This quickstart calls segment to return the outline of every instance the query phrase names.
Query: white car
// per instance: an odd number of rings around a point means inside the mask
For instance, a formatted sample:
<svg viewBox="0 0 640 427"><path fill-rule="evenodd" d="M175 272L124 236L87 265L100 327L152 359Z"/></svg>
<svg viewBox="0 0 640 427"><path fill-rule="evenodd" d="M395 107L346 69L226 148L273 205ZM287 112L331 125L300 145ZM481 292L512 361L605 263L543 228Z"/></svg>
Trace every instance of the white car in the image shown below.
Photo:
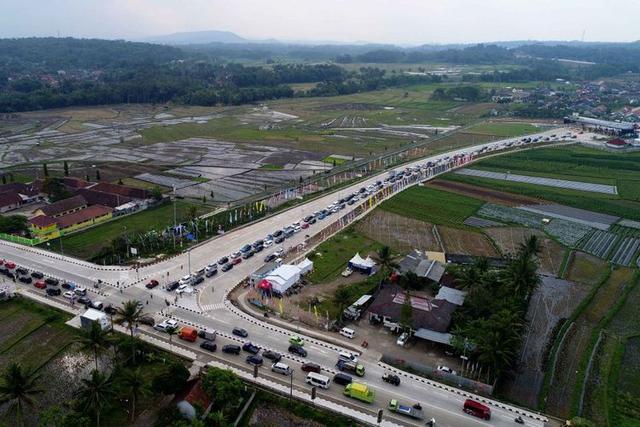
<svg viewBox="0 0 640 427"><path fill-rule="evenodd" d="M273 242L271 239L265 239L263 243L263 247L268 247L272 246Z"/></svg>
<svg viewBox="0 0 640 427"><path fill-rule="evenodd" d="M68 299L74 299L76 295L71 291L65 291L62 296Z"/></svg>
<svg viewBox="0 0 640 427"><path fill-rule="evenodd" d="M457 372L454 370L446 366L442 365L438 365L437 370L440 371L448 373L453 375L457 375Z"/></svg>
<svg viewBox="0 0 640 427"><path fill-rule="evenodd" d="M177 294L182 294L184 293L189 294L193 293L193 288L186 284L183 284L178 287L176 291Z"/></svg>
<svg viewBox="0 0 640 427"><path fill-rule="evenodd" d="M172 328L177 329L178 325L177 321L173 319L167 319L162 322L155 325L154 324L154 329L155 329L162 332L166 331L167 329L171 327Z"/></svg>
<svg viewBox="0 0 640 427"><path fill-rule="evenodd" d="M192 283L193 279L191 275L185 275L187 276L183 276L179 281L179 284L182 286L188 285Z"/></svg>
<svg viewBox="0 0 640 427"><path fill-rule="evenodd" d="M407 332L403 332L398 338L396 343L398 346L402 346L406 345L409 339L409 335Z"/></svg>
<svg viewBox="0 0 640 427"><path fill-rule="evenodd" d="M301 227L300 223L295 223L291 225L292 229L293 229L294 233L301 231Z"/></svg>
<svg viewBox="0 0 640 427"><path fill-rule="evenodd" d="M79 296L85 296L87 293L87 289L83 287L78 287L74 289L75 294Z"/></svg>
<svg viewBox="0 0 640 427"><path fill-rule="evenodd" d="M235 252L230 255L231 260L232 259L236 259L242 256L241 252Z"/></svg>

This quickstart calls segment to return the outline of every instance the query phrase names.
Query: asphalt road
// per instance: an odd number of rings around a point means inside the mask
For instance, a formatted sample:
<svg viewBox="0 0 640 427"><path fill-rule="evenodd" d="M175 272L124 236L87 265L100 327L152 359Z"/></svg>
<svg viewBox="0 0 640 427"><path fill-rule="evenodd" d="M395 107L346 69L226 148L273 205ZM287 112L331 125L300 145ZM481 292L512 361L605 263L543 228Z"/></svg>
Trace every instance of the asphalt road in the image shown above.
<svg viewBox="0 0 640 427"><path fill-rule="evenodd" d="M183 321L220 331L219 343L224 344L234 325L249 330L249 339L261 347L287 353L289 330L276 330L258 319L247 319L228 309L227 292L262 265L264 256L277 249L272 247L241 263L228 272L221 272L198 287L198 293L178 298L159 287L150 291L143 286L147 279L156 278L163 284L186 274L191 270L195 271L282 227L301 220L304 216L321 209L341 198L386 177L387 171L352 186L233 231L209 241L182 255L143 268L138 271L119 267L103 267L33 248L27 248L7 242L0 242L0 256L32 270L37 270L58 278L75 282L88 288L92 299L114 304L131 299L137 299L144 302L146 311L154 313L157 321L169 314ZM446 391L414 379L404 379L399 388L381 381L383 370L377 363L375 351L362 350L361 362L367 371L363 381L376 388L377 396L374 405L366 406L374 410L385 408L390 398L398 398L404 403L420 402L427 415L435 417L438 425L446 426L489 425L495 426L514 425L514 412L498 407L492 407L492 420L487 422L462 413L463 397L454 392ZM319 364L325 369L333 371L339 348L332 344L304 337L309 355L308 360ZM486 147L499 147L519 139L507 139L451 152L413 162L398 169L421 164L430 161L436 163L459 154L468 154ZM296 246L304 241L306 235L315 235L332 221L355 208L354 204L286 240L286 246ZM353 405L365 405L340 395L342 387L334 384L329 391L334 397ZM99 279L112 284L118 283L120 287L102 285L96 291L92 285ZM298 369L294 378L298 387L307 387L302 381L303 375ZM542 422L526 417L526 426L542 426ZM538 135L547 136L558 131L547 131ZM165 299L177 304L167 307ZM299 361L290 359L293 368ZM230 360L228 355L223 355L222 360ZM31 291L42 292L30 286Z"/></svg>

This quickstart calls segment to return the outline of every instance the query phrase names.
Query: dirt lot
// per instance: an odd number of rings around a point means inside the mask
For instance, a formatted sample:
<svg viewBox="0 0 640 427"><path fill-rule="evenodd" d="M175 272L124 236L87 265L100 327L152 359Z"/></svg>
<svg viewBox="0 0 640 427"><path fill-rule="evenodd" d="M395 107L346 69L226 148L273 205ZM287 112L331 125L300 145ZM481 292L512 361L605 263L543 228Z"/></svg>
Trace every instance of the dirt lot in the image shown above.
<svg viewBox="0 0 640 427"><path fill-rule="evenodd" d="M583 358L588 357L585 353L588 347L594 328L614 305L621 294L625 285L632 279L634 270L620 268L613 271L607 282L602 285L591 302L577 319L567 332L562 346L558 351L557 361L546 404L546 411L553 415L565 418L570 415L572 400L577 378L576 373Z"/></svg>
<svg viewBox="0 0 640 427"><path fill-rule="evenodd" d="M507 381L504 386L505 393L521 404L532 407L537 406L537 398L544 379L543 361L546 347L555 326L563 318L568 317L588 292L588 287L583 285L549 277L543 277L542 283L532 297L527 315L528 327L524 337L522 350L515 376Z"/></svg>
<svg viewBox="0 0 640 427"><path fill-rule="evenodd" d="M309 427L322 427L324 424L309 420L304 419L296 415L281 408L265 403L259 403L254 410L248 423L249 427L288 427L294 425L294 426Z"/></svg>
<svg viewBox="0 0 640 427"><path fill-rule="evenodd" d="M443 190L449 191L468 196L477 198L488 202L510 206L539 204L544 202L539 199L502 192L500 191L487 189L482 187L469 184L461 183L439 179L430 182L429 186Z"/></svg>
<svg viewBox="0 0 640 427"><path fill-rule="evenodd" d="M607 263L603 260L587 253L574 251L571 256L567 270L566 279L573 281L583 283L593 286L599 283L607 270Z"/></svg>
<svg viewBox="0 0 640 427"><path fill-rule="evenodd" d="M445 252L452 254L491 257L498 257L499 253L487 238L486 236L480 233L462 230L443 226L439 226L437 229L445 248Z"/></svg>
<svg viewBox="0 0 640 427"><path fill-rule="evenodd" d="M561 245L548 237L544 232L534 229L522 227L499 227L485 229L485 233L491 237L504 255L512 255L516 253L520 244L524 243L530 236L535 235L537 236L541 245L541 252L539 256L540 269L543 274L558 275L564 255L565 248Z"/></svg>
<svg viewBox="0 0 640 427"><path fill-rule="evenodd" d="M415 249L431 251L440 251L441 249L433 234L433 225L431 224L378 209L376 209L356 225L356 230L361 233L372 239L397 250L400 252L407 252Z"/></svg>

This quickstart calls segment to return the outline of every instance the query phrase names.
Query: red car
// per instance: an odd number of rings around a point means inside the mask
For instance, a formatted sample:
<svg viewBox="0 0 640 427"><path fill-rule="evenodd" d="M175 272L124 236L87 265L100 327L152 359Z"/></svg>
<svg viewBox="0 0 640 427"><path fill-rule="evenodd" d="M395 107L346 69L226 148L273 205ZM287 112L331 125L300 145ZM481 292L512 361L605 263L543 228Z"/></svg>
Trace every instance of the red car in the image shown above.
<svg viewBox="0 0 640 427"><path fill-rule="evenodd" d="M238 257L240 258L236 258L232 260L231 259L231 263L234 265L236 265L242 262L242 258Z"/></svg>
<svg viewBox="0 0 640 427"><path fill-rule="evenodd" d="M8 269L14 269L16 266L16 264L12 262L7 261L6 260L5 265Z"/></svg>
<svg viewBox="0 0 640 427"><path fill-rule="evenodd" d="M151 280L144 286L148 289L152 289L159 285L159 283L157 280L153 279Z"/></svg>
<svg viewBox="0 0 640 427"><path fill-rule="evenodd" d="M34 284L35 287L41 289L46 289L47 287L46 283L43 281L36 281Z"/></svg>
<svg viewBox="0 0 640 427"><path fill-rule="evenodd" d="M305 222L304 221L301 225L302 230L303 229L305 229L309 228L309 224Z"/></svg>

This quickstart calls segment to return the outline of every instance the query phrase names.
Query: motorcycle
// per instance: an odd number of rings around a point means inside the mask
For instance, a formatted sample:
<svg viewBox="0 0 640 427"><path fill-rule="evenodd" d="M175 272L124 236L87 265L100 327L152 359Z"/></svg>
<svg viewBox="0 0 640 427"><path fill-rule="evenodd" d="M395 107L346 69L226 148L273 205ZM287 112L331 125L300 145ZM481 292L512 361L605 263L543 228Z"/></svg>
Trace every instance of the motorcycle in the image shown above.
<svg viewBox="0 0 640 427"><path fill-rule="evenodd" d="M396 375L387 373L385 372L382 377L382 380L386 382L390 383L396 386L399 386L400 382L400 378Z"/></svg>
<svg viewBox="0 0 640 427"><path fill-rule="evenodd" d="M435 427L436 423L435 418L431 418L425 425L425 426L430 427Z"/></svg>
<svg viewBox="0 0 640 427"><path fill-rule="evenodd" d="M523 424L524 426L524 421L521 416L518 416L518 417L514 419L514 422L518 424Z"/></svg>

